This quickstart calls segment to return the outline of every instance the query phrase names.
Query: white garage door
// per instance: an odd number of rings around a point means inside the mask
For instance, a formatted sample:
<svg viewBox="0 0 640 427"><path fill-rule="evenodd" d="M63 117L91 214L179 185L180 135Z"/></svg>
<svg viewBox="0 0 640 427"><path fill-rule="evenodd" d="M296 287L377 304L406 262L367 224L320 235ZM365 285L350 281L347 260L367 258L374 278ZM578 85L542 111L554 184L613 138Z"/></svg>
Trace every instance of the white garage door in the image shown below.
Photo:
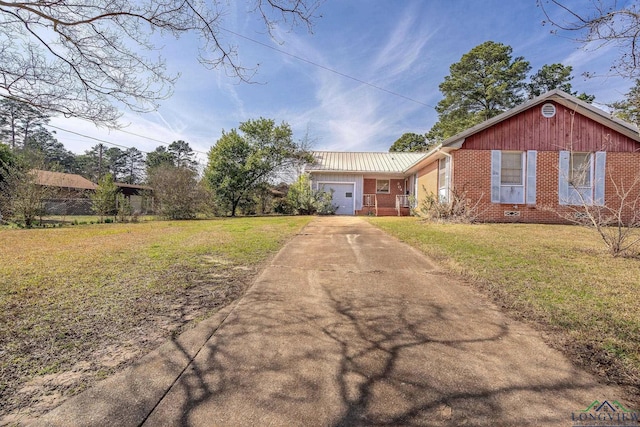
<svg viewBox="0 0 640 427"><path fill-rule="evenodd" d="M333 204L338 206L336 213L338 215L354 215L354 183L321 183L320 186L326 191L333 190Z"/></svg>

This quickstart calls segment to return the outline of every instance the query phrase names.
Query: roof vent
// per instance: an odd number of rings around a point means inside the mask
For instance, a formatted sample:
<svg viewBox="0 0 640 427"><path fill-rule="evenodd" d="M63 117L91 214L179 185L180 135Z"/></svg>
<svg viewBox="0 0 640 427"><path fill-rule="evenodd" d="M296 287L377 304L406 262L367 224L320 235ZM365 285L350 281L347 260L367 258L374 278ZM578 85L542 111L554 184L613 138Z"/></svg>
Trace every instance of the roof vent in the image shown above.
<svg viewBox="0 0 640 427"><path fill-rule="evenodd" d="M547 103L542 106L541 110L543 117L548 118L554 117L556 113L556 109L555 105L550 103Z"/></svg>

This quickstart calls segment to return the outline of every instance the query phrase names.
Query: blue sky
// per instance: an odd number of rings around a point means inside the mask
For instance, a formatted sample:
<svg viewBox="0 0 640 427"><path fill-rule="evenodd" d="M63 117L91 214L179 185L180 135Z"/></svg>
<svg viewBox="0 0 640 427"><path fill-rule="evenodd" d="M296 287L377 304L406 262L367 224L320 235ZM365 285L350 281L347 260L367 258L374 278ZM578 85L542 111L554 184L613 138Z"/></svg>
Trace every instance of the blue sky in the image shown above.
<svg viewBox="0 0 640 427"><path fill-rule="evenodd" d="M168 143L181 138L197 150L202 165L206 163L206 153L223 132L248 119L264 117L291 124L296 140L308 136L316 150L357 151L387 151L390 145L405 132L426 133L438 118L433 108L441 98L438 86L449 73L449 66L474 47L488 40L511 45L514 56L522 56L531 63L533 73L543 65L559 62L574 67L573 89L596 95L596 105L620 99L633 83L618 77L605 76L617 52L614 48L593 46L584 48L565 35L550 34L551 27L541 25L544 17L534 0L422 0L327 0L317 12L323 16L316 20L311 35L301 26L292 31L287 27L275 28L276 41L269 38L256 15L248 13L245 2L231 2L223 23L225 28L320 65L316 66L226 32L224 41L237 45L241 64L250 68L259 64L253 84L240 83L226 76L223 70L208 71L197 62L197 40L190 37L163 40L163 54L170 72L181 72L172 97L164 101L157 112L142 114L125 112L121 122L129 124L124 130ZM160 143L122 132L96 128L92 124L73 119L55 118L52 125L144 151L152 151ZM71 151L82 153L98 142L58 130L57 137ZM403 96L397 96L321 68L328 68ZM589 0L567 2L581 11ZM581 73L589 71L602 76L585 80Z"/></svg>

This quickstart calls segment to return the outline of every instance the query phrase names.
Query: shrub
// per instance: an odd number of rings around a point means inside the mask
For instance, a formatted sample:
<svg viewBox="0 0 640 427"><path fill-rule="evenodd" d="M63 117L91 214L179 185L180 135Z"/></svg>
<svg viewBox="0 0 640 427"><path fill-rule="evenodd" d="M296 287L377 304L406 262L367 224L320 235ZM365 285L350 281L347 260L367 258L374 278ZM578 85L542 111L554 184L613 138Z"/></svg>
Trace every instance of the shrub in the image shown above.
<svg viewBox="0 0 640 427"><path fill-rule="evenodd" d="M478 216L478 206L480 199L474 203L466 197L466 190L459 193L452 190L448 201L443 200L437 195L430 191L420 204L419 210L421 215L432 221L446 222L467 223L475 222Z"/></svg>
<svg viewBox="0 0 640 427"><path fill-rule="evenodd" d="M323 215L327 215L334 214L337 208L332 202L333 193L325 191L317 190L312 190L311 177L307 174L302 174L295 183L291 185L287 194L287 200L293 212L300 215L308 215L317 213Z"/></svg>
<svg viewBox="0 0 640 427"><path fill-rule="evenodd" d="M333 190L329 192L325 191L320 191L316 192L315 197L315 204L317 211L318 215L334 215L338 207L332 203L333 195Z"/></svg>

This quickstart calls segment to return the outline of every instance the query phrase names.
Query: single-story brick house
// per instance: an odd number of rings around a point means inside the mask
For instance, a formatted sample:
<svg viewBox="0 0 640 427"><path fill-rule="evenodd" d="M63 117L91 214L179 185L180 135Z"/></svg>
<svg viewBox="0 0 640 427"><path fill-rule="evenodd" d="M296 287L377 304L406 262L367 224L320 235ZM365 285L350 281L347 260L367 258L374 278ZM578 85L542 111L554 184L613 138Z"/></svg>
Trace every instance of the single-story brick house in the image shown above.
<svg viewBox="0 0 640 427"><path fill-rule="evenodd" d="M444 200L462 196L477 206L479 220L494 222L515 222L554 223L563 222L560 215L569 215L573 206L580 204L582 200L594 205L615 206L619 201L617 189L629 189L640 176L640 135L636 127L617 118L560 90L554 90L535 98L446 140L428 153L418 154L418 158L395 175L395 179L404 183L403 191L415 196L418 204L429 192ZM321 166L315 165L310 170L315 183L324 180ZM637 192L632 198L640 197L640 184L633 189ZM344 177L336 176L334 182L347 177L348 171L343 169ZM316 154L316 159L322 163L323 156ZM395 156L401 153L376 153ZM372 176L377 175L375 170L366 172ZM624 213L627 218L633 213L628 211Z"/></svg>

